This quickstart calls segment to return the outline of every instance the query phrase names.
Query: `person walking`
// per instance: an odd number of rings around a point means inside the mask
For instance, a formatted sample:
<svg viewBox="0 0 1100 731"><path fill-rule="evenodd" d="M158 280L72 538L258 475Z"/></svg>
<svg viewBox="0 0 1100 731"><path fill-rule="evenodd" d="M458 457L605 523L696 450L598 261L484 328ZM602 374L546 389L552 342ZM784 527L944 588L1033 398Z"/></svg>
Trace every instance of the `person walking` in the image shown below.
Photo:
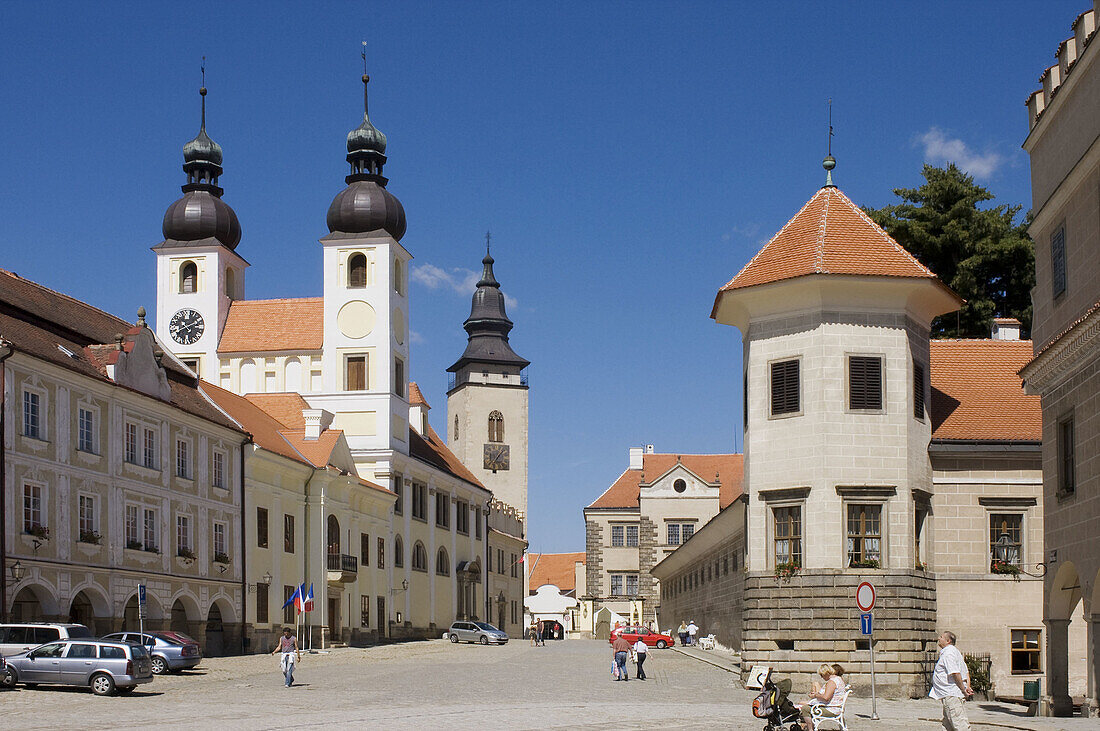
<svg viewBox="0 0 1100 731"><path fill-rule="evenodd" d="M647 652L648 648L644 641L640 638L632 645L636 660L636 678L642 680L646 680L646 675L644 671L644 663L647 657Z"/></svg>
<svg viewBox="0 0 1100 731"><path fill-rule="evenodd" d="M689 644L695 647L696 643L696 636L698 632L698 627L692 619L688 624L687 629L689 637Z"/></svg>
<svg viewBox="0 0 1100 731"><path fill-rule="evenodd" d="M300 660L300 651L297 639L290 628L286 627L274 650L271 654L281 653L280 666L284 676L285 687L290 687L293 683L293 674L296 662Z"/></svg>
<svg viewBox="0 0 1100 731"><path fill-rule="evenodd" d="M687 624L682 621L681 624L677 630L681 646L686 646L688 643L688 639L689 637Z"/></svg>
<svg viewBox="0 0 1100 731"><path fill-rule="evenodd" d="M544 629L544 622L541 620L536 623L536 646L545 646L543 633Z"/></svg>
<svg viewBox="0 0 1100 731"><path fill-rule="evenodd" d="M631 644L619 633L612 644L613 657L615 664L618 670L619 676L616 680L629 681L628 672L626 667L627 657L631 649Z"/></svg>
<svg viewBox="0 0 1100 731"><path fill-rule="evenodd" d="M529 627L528 626L528 631L532 647L537 646L537 623L533 621Z"/></svg>
<svg viewBox="0 0 1100 731"><path fill-rule="evenodd" d="M969 674L963 656L956 646L956 637L951 631L945 631L938 637L939 654L932 676L932 686L928 696L941 701L943 708L942 724L946 731L969 731L970 727L963 704L964 699L974 695L969 683Z"/></svg>

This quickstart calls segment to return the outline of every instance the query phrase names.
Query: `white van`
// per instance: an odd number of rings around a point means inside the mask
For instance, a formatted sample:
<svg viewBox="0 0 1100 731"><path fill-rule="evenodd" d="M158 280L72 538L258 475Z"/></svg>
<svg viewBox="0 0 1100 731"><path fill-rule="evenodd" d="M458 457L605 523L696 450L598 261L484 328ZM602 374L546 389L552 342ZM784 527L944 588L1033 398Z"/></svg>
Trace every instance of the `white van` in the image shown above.
<svg viewBox="0 0 1100 731"><path fill-rule="evenodd" d="M22 653L48 642L70 639L93 638L93 634L85 625L79 624L32 622L0 624L0 656L8 656Z"/></svg>

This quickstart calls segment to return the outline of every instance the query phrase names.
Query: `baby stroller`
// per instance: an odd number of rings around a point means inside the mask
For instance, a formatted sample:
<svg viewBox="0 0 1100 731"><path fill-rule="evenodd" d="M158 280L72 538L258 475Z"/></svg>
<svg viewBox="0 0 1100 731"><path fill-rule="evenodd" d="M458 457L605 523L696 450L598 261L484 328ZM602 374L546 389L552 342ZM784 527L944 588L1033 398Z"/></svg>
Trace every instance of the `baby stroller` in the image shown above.
<svg viewBox="0 0 1100 731"><path fill-rule="evenodd" d="M763 690L753 701L752 708L754 716L768 721L763 731L801 731L799 711L789 699L792 683L788 678L772 683L770 672L763 682Z"/></svg>

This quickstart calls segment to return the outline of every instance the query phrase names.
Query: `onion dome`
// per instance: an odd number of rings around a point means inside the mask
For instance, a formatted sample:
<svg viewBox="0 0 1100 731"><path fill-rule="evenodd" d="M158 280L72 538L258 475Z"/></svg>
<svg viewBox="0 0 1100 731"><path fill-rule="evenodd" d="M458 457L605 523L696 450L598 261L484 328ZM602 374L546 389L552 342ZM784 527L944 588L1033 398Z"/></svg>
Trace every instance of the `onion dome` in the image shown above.
<svg viewBox="0 0 1100 731"><path fill-rule="evenodd" d="M183 169L187 175L187 183L182 188L184 196L172 204L166 212L162 226L165 242L160 246L178 246L199 245L216 242L233 250L241 240L241 228L234 210L220 198L224 192L218 185L223 157L221 147L208 136L205 127L205 98L207 91L204 85L200 90L202 112L200 130L197 136L183 146L184 160Z"/></svg>
<svg viewBox="0 0 1100 731"><path fill-rule="evenodd" d="M406 231L405 213L399 200L386 189L387 180L382 174L385 162L386 136L373 125L369 118L367 96L368 75L364 74L362 78L364 85L364 121L347 135L347 160L352 170L345 180L348 186L333 199L327 214L327 225L331 233L363 234L375 231L384 231L399 241Z"/></svg>
<svg viewBox="0 0 1100 731"><path fill-rule="evenodd" d="M468 344L460 359L446 370L456 372L469 364L492 364L524 368L530 363L514 352L509 344L508 335L513 327L512 321L507 317L504 296L493 272L494 260L488 252L483 259L483 273L472 299L471 314L462 325L468 334Z"/></svg>

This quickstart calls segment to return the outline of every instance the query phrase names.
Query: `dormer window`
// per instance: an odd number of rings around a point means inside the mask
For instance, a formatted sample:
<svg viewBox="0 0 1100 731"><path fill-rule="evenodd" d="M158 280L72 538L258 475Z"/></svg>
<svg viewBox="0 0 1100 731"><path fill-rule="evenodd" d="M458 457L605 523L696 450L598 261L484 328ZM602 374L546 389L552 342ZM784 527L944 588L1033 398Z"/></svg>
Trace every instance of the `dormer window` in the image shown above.
<svg viewBox="0 0 1100 731"><path fill-rule="evenodd" d="M348 288L362 288L366 287L367 262L364 254L360 253L356 253L349 258L348 263Z"/></svg>
<svg viewBox="0 0 1100 731"><path fill-rule="evenodd" d="M180 267L179 282L179 293L193 293L197 291L197 265L192 261L187 261Z"/></svg>

